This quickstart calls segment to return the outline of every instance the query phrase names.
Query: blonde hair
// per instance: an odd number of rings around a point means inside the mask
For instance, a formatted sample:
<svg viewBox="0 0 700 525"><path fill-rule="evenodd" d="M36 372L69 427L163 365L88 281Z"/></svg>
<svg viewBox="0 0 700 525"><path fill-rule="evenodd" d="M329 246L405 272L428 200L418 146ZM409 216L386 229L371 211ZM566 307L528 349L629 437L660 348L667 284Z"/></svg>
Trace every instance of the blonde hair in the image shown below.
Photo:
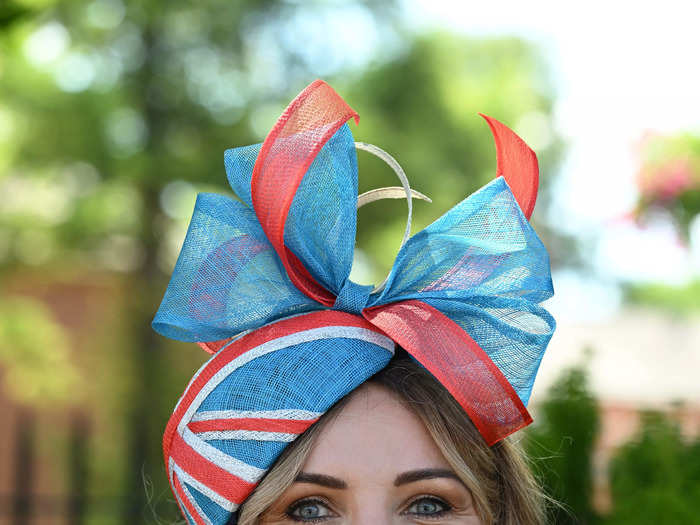
<svg viewBox="0 0 700 525"><path fill-rule="evenodd" d="M422 420L434 441L453 470L471 492L475 507L483 525L542 525L545 521L544 503L547 499L530 471L524 454L519 444L509 438L489 447L462 409L445 388L427 371L408 357L395 357L386 368L367 381L381 386L393 393ZM286 448L273 466L241 508L237 525L256 525L260 517L294 481L300 472L319 434L326 424L340 412L347 402L347 397L337 403L315 424Z"/></svg>

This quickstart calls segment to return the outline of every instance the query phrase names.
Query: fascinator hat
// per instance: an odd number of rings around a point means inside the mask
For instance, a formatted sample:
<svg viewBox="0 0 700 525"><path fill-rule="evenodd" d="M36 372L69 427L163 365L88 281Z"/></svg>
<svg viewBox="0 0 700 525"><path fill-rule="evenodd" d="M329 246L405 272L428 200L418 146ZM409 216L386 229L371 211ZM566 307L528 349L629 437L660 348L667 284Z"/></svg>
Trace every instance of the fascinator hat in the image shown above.
<svg viewBox="0 0 700 525"><path fill-rule="evenodd" d="M378 287L360 285L348 279L353 259L358 201L356 147L347 122L360 117L327 83L315 80L291 102L263 143L226 150L225 165L229 183L241 201L210 193L199 194L182 250L152 327L162 335L182 341L195 342L212 355L189 382L168 423L163 442L165 464L175 497L189 524L227 524L272 465L283 449L338 401L388 364L398 344L424 367L450 392L490 446L533 421L526 408L540 360L554 330L554 319L537 304L553 295L548 254L528 220L535 204L539 169L534 152L504 124L484 115L496 140L498 177L449 210L433 224L404 241L386 281ZM412 192L402 176L410 208Z"/></svg>

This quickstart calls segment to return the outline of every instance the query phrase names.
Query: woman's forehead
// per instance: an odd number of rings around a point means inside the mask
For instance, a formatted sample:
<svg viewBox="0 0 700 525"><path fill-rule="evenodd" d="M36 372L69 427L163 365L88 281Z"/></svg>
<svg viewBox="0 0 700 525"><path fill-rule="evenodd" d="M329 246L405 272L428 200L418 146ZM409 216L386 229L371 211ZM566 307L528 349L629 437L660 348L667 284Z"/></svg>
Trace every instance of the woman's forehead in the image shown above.
<svg viewBox="0 0 700 525"><path fill-rule="evenodd" d="M353 393L347 403L336 416L324 426L303 468L303 471L332 475L352 483L354 479L361 480L369 477L379 483L393 483L397 475L412 470L431 468L449 468L448 464L418 416L405 406L397 396L381 386L367 383Z"/></svg>

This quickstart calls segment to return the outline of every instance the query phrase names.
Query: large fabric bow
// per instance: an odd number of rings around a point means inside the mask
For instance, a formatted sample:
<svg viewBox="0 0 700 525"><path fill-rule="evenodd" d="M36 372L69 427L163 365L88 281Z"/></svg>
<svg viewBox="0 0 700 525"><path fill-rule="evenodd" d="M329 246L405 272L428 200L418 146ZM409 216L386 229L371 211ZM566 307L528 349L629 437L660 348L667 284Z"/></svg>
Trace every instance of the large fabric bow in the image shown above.
<svg viewBox="0 0 700 525"><path fill-rule="evenodd" d="M225 164L229 183L242 202L216 194L199 194L187 235L165 296L153 322L154 329L166 337L198 343L209 352L215 352L234 336L283 318L319 310L338 309L361 316L385 333L428 369L454 395L490 445L531 422L526 407L541 357L554 331L554 319L537 304L553 295L548 253L528 221L535 203L538 173L535 153L506 126L484 115L496 139L499 176L408 240L398 254L385 286L378 292L349 280L355 241L357 194L356 150L347 120L359 117L332 88L320 80L311 84L292 102L263 143L225 151Z"/></svg>

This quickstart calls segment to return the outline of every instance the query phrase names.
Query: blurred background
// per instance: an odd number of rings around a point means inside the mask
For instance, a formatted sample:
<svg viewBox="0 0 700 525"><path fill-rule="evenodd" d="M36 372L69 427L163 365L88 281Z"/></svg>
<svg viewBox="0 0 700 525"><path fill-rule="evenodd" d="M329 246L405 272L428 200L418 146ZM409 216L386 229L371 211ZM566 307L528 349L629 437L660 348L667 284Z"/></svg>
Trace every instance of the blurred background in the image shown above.
<svg viewBox="0 0 700 525"><path fill-rule="evenodd" d="M160 442L164 426L189 377L207 357L196 345L169 341L152 332L150 324L168 282L198 191L229 194L223 166L224 149L262 141L288 102L314 78L324 78L362 115L361 124L351 127L356 139L376 144L397 157L416 189L429 195L434 203L415 202L414 233L496 175L496 159L491 132L477 111L495 117L517 131L540 158L541 190L532 222L551 253L556 296L546 303L559 325L543 360L530 407L536 421L521 437L548 492L567 507L551 511L551 523L652 524L700 524L700 123L697 14L691 2L637 3L632 12L621 3L507 2L388 1L168 0L6 0L0 4L0 487L0 524L159 524L179 521L162 465ZM398 250L405 219L405 202L384 200L360 210L354 280L365 283L381 281ZM359 153L360 191L396 184L393 173L376 158Z"/></svg>

